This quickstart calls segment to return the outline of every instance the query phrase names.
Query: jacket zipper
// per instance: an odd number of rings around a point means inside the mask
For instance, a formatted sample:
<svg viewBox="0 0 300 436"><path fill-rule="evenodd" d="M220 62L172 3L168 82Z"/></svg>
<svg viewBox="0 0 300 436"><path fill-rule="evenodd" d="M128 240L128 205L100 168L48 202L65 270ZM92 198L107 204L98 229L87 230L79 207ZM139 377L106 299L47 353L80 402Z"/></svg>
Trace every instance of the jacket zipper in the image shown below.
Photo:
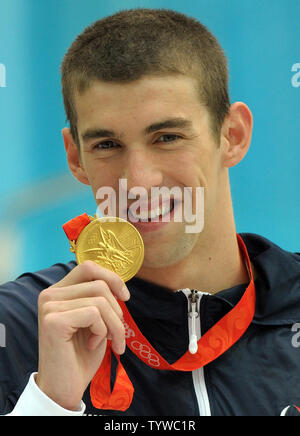
<svg viewBox="0 0 300 436"><path fill-rule="evenodd" d="M188 300L188 313L189 335L189 350L192 354L196 353L198 348L197 343L201 336L200 304L202 298L204 293L195 290L185 289L180 290L185 294ZM200 416L211 416L210 406L204 375L204 367L199 368L199 369L192 371L192 375L194 387L199 409Z"/></svg>

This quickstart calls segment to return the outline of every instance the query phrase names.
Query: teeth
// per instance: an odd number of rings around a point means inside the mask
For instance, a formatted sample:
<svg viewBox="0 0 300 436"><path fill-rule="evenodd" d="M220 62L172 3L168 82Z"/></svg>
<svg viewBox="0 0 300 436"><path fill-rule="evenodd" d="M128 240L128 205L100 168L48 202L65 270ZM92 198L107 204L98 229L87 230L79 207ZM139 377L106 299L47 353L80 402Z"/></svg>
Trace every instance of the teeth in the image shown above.
<svg viewBox="0 0 300 436"><path fill-rule="evenodd" d="M138 217L135 213L132 213L132 214L134 218L139 218L142 220L153 219L161 215L163 216L164 215L168 213L169 213L172 208L172 204L169 204L171 205L160 207L156 207L158 208L148 211L141 211Z"/></svg>
<svg viewBox="0 0 300 436"><path fill-rule="evenodd" d="M162 211L160 207L156 208L156 210L151 210L149 214L148 212L148 217L153 219L154 218L162 214Z"/></svg>
<svg viewBox="0 0 300 436"><path fill-rule="evenodd" d="M161 213L161 215L165 215L165 214L169 213L169 212L171 209L171 205L167 206L163 206Z"/></svg>

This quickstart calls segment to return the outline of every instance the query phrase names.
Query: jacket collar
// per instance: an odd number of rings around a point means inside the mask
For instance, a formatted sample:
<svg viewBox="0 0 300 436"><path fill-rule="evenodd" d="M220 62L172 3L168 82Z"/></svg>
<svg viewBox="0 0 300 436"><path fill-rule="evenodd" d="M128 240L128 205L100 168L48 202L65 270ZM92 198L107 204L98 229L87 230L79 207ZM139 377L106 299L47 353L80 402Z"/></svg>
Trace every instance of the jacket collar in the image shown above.
<svg viewBox="0 0 300 436"><path fill-rule="evenodd" d="M259 324L270 324L275 325L292 324L300 321L300 253L294 253L284 250L274 243L263 237L252 233L242 233L240 234L247 248L250 259L256 269L258 276L255 281L256 295L256 309L253 322ZM225 300L233 307L239 300L246 287L246 283L220 292L214 297Z"/></svg>
<svg viewBox="0 0 300 436"><path fill-rule="evenodd" d="M240 233L247 248L250 259L259 274L255 281L256 293L256 309L253 322L258 324L273 325L293 324L300 321L300 253L293 253L285 250L262 236L250 233ZM182 292L173 292L167 288L134 277L127 284L135 299L134 310L140 312L140 316L181 323L186 319L186 298ZM228 310L238 302L246 288L246 283L219 292L208 297L211 299L220 300L228 304ZM129 301L129 306L134 303Z"/></svg>

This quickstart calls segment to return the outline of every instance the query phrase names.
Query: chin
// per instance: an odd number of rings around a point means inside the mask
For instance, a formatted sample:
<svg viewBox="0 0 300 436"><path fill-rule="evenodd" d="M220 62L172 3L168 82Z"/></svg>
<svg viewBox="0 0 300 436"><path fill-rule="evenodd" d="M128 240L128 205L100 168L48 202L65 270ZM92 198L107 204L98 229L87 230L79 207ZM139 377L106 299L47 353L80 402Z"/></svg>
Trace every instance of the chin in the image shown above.
<svg viewBox="0 0 300 436"><path fill-rule="evenodd" d="M149 248L145 247L145 255L143 265L144 268L165 268L173 266L189 258L190 254L191 255L196 242L193 237L184 237L184 243L172 244L158 244L155 248L153 247Z"/></svg>

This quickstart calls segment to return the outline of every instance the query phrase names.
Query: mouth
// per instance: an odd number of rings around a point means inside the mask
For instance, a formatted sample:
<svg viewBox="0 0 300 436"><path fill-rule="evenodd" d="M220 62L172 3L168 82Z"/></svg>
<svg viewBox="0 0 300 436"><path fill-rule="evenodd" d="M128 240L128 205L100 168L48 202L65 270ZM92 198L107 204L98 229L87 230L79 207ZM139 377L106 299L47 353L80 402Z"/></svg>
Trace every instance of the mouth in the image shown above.
<svg viewBox="0 0 300 436"><path fill-rule="evenodd" d="M127 217L128 221L132 223L139 231L144 232L150 232L155 231L160 229L172 221L175 209L177 204L173 198L169 201L160 205L156 207L150 208L150 204L146 207L139 208L135 211L129 207L127 210Z"/></svg>
<svg viewBox="0 0 300 436"><path fill-rule="evenodd" d="M148 207L141 207L143 208L138 207L136 211L132 211L130 207L127 210L127 214L128 220L134 223L139 222L157 222L162 220L167 217L171 214L175 207L175 200L171 199L170 201L148 210Z"/></svg>

